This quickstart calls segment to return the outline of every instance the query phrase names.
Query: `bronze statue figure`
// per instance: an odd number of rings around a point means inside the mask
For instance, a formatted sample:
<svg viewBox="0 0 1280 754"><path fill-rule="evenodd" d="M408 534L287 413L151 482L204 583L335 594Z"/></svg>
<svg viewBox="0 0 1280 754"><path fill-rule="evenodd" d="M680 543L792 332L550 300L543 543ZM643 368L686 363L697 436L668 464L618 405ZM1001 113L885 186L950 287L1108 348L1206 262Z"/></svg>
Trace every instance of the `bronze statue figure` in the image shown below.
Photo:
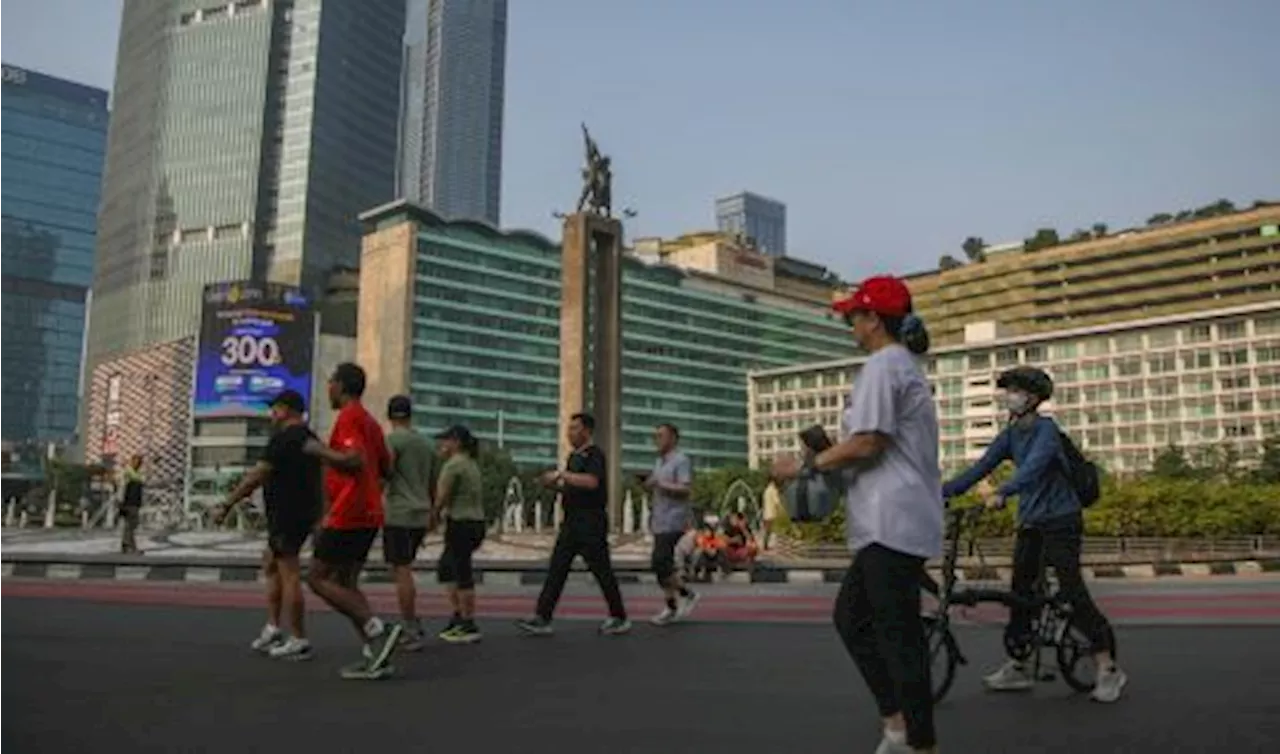
<svg viewBox="0 0 1280 754"><path fill-rule="evenodd" d="M602 154L584 123L582 127L586 152L586 163L582 171L583 185L577 208L579 212L587 211L605 217L611 217L611 185L612 181L611 160L608 156Z"/></svg>

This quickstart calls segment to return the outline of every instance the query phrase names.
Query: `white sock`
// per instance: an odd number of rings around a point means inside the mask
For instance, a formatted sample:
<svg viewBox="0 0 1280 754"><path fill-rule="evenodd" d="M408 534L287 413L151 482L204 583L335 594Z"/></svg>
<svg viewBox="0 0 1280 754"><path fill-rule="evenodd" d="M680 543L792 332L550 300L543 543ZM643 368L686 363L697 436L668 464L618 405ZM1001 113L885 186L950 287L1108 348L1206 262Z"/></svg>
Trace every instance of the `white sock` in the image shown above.
<svg viewBox="0 0 1280 754"><path fill-rule="evenodd" d="M884 730L884 735L887 740L894 744L901 745L906 745L906 730L893 730L886 727Z"/></svg>
<svg viewBox="0 0 1280 754"><path fill-rule="evenodd" d="M363 628L366 638L372 639L381 635L385 628L382 620L378 617L374 616L367 621Z"/></svg>

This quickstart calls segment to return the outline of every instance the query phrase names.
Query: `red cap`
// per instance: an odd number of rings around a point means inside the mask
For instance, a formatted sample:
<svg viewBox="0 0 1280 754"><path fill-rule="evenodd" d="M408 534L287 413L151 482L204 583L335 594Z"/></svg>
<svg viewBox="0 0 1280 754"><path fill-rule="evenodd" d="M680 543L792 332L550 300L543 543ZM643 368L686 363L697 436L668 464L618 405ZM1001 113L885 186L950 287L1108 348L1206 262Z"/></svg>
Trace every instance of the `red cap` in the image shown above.
<svg viewBox="0 0 1280 754"><path fill-rule="evenodd" d="M902 317L911 312L911 295L905 283L895 277L887 276L875 276L864 280L850 295L833 302L833 309L842 314L848 314L857 311L865 311L892 317Z"/></svg>

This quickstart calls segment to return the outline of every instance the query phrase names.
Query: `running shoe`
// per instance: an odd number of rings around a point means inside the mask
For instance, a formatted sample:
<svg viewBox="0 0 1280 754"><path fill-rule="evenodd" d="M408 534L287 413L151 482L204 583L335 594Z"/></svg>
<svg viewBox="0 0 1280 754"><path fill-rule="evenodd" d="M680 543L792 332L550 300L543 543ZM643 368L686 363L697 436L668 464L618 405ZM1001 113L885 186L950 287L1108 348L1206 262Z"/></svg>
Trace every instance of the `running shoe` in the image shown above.
<svg viewBox="0 0 1280 754"><path fill-rule="evenodd" d="M664 607L661 611L650 619L651 624L658 626L666 626L677 621L680 616L678 610L670 607Z"/></svg>
<svg viewBox="0 0 1280 754"><path fill-rule="evenodd" d="M274 647L284 641L285 637L278 627L268 625L263 627L258 637L250 645L252 650L261 653L267 653Z"/></svg>
<svg viewBox="0 0 1280 754"><path fill-rule="evenodd" d="M624 635L630 632L632 627L630 620L623 618L610 617L601 624L599 631L602 635L611 636L617 636Z"/></svg>
<svg viewBox="0 0 1280 754"><path fill-rule="evenodd" d="M551 621L540 617L533 617L535 618L519 620L515 623L516 627L527 635L536 636L551 636L554 632Z"/></svg>
<svg viewBox="0 0 1280 754"><path fill-rule="evenodd" d="M993 691L1023 691L1031 689L1034 685L1034 680L1024 665L1018 661L1010 660L994 672L989 674L982 679L986 688Z"/></svg>
<svg viewBox="0 0 1280 754"><path fill-rule="evenodd" d="M422 650L425 646L425 635L420 626L405 624L403 627L403 632L399 641L399 650L411 652L417 652Z"/></svg>
<svg viewBox="0 0 1280 754"><path fill-rule="evenodd" d="M376 669L364 660L344 666L339 673L344 680L379 680L387 678L394 674L394 668L388 664Z"/></svg>
<svg viewBox="0 0 1280 754"><path fill-rule="evenodd" d="M268 653L271 658L292 661L300 661L309 660L313 657L312 647L308 639L292 637L270 648Z"/></svg>
<svg viewBox="0 0 1280 754"><path fill-rule="evenodd" d="M1119 668L1114 666L1106 670L1099 670L1094 689L1090 697L1095 701L1102 703L1112 703L1118 701L1127 682L1127 675Z"/></svg>
<svg viewBox="0 0 1280 754"><path fill-rule="evenodd" d="M402 624L397 623L388 627L384 625L382 632L377 636L372 638L366 645L368 651L366 654L368 666L371 670L379 670L389 666L390 658L394 652L404 631Z"/></svg>
<svg viewBox="0 0 1280 754"><path fill-rule="evenodd" d="M446 634L453 632L458 627L461 622L461 617L454 613L444 628L437 634L438 638L444 639Z"/></svg>
<svg viewBox="0 0 1280 754"><path fill-rule="evenodd" d="M690 616L693 612L700 599L699 594L691 591L687 597L681 597L678 603L677 614L677 619L682 620Z"/></svg>
<svg viewBox="0 0 1280 754"><path fill-rule="evenodd" d="M446 642L452 644L473 644L481 641L483 637L476 624L472 621L463 621L450 631L442 633L440 638Z"/></svg>

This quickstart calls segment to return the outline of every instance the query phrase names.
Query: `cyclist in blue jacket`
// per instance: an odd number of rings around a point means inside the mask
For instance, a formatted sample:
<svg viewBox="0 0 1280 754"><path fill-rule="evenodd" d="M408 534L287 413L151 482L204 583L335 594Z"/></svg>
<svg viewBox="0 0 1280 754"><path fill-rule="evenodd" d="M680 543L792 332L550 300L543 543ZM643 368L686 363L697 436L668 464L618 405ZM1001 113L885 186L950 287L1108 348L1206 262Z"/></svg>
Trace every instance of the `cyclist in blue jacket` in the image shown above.
<svg viewBox="0 0 1280 754"><path fill-rule="evenodd" d="M1067 467L1059 428L1053 419L1039 415L1038 407L1053 396L1053 380L1041 369L1022 365L1000 374L996 386L1004 391L1002 401L1009 414L1009 425L997 436L980 460L972 467L944 484L943 497L950 498L963 494L1007 460L1013 460L1017 472L986 501L989 507L1003 507L1009 497L1018 497L1016 537L1011 591L1030 598L1047 565L1055 568L1060 592L1073 605L1073 624L1089 638L1097 665L1097 677L1092 699L1108 703L1118 700L1128 678L1115 662L1115 637L1111 625L1092 600L1081 573L1081 551L1083 532L1083 507L1064 471ZM990 690L1028 690L1035 683L1024 663L1010 658L1003 666L983 679ZM1006 631L1006 646L1026 646L1032 617L1029 611L1012 609Z"/></svg>

